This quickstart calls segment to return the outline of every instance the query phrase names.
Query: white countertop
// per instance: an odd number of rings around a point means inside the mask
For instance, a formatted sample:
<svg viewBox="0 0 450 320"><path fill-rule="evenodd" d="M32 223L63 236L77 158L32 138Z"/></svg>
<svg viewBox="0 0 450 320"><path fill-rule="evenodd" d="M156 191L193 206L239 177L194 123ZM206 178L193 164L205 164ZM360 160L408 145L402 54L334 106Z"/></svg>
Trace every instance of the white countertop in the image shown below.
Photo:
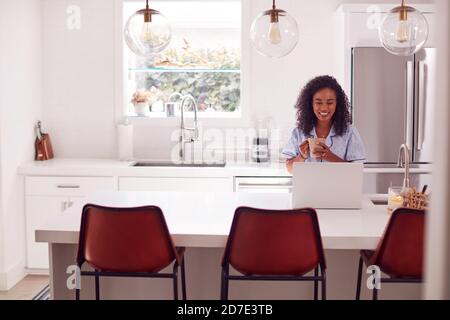
<svg viewBox="0 0 450 320"><path fill-rule="evenodd" d="M220 248L225 246L235 209L239 206L247 206L270 209L291 209L291 194L225 193L153 192L134 192L112 191L110 192L100 192L81 200L36 231L36 241L54 243L78 243L82 207L87 203L93 203L106 206L121 207L131 207L145 205L157 205L163 210L169 230L177 246L213 248ZM361 210L318 210L318 215L324 249L374 249L382 235L389 218L385 206L376 206L369 200L369 196L365 196ZM384 196L370 196L371 199L383 197Z"/></svg>
<svg viewBox="0 0 450 320"><path fill-rule="evenodd" d="M284 163L275 162L267 163L237 162L228 162L224 168L178 167L135 167L131 166L135 161L122 161L111 159L59 159L59 158L41 162L35 161L24 164L19 167L19 174L31 176L116 176L143 177L222 177L245 176L264 176L271 177L273 176L286 177L292 176L287 171ZM403 173L404 169L390 167L388 168L365 168L363 173ZM411 168L409 173L431 173L431 166L427 165L419 168Z"/></svg>
<svg viewBox="0 0 450 320"><path fill-rule="evenodd" d="M254 176L291 176L287 171L284 163L266 163L262 164L254 163L229 163L224 167L220 168L216 167L204 168L206 167L133 167L132 164L137 161L123 161L108 159L52 159L52 160L41 162L36 161L22 165L19 169L19 174L26 175L49 175L53 176L64 175L68 176L73 175L78 176L127 176L138 177L142 176L155 177L222 177L245 176L249 175Z"/></svg>

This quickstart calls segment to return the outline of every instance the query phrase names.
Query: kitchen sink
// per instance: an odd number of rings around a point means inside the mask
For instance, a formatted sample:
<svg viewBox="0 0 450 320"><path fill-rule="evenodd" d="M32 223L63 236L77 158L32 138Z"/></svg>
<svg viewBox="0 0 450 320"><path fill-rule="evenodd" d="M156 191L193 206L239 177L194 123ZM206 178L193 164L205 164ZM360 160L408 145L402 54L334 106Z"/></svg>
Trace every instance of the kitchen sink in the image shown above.
<svg viewBox="0 0 450 320"><path fill-rule="evenodd" d="M371 200L372 203L377 206L379 205L384 206L388 205L388 200Z"/></svg>
<svg viewBox="0 0 450 320"><path fill-rule="evenodd" d="M226 163L186 163L164 162L155 162L145 161L139 162L139 161L132 164L131 165L131 166L136 167L187 167L216 168L221 168L225 167Z"/></svg>

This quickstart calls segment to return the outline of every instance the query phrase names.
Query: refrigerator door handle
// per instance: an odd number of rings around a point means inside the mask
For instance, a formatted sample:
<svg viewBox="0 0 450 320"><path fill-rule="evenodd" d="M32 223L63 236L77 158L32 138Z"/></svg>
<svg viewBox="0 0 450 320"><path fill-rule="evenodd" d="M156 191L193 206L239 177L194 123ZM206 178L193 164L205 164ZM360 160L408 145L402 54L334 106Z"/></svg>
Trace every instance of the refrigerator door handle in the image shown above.
<svg viewBox="0 0 450 320"><path fill-rule="evenodd" d="M424 100L425 96L424 92L425 84L425 64L423 61L419 61L418 64L418 103L417 118L418 116L417 123L418 127L417 128L418 132L417 133L417 143L416 145L417 151L422 151L423 147L424 139L424 117L423 113L424 109Z"/></svg>
<svg viewBox="0 0 450 320"><path fill-rule="evenodd" d="M414 61L408 61L406 67L406 118L405 116L406 122L406 143L410 150L412 149L413 141L414 137L413 136L413 120L414 106L413 108L414 102Z"/></svg>

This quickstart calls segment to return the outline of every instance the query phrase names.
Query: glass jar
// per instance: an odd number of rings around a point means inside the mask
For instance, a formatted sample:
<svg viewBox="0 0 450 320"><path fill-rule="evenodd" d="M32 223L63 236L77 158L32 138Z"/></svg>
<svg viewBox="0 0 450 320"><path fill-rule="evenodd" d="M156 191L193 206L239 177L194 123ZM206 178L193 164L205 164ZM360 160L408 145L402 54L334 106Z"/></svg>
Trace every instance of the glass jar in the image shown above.
<svg viewBox="0 0 450 320"><path fill-rule="evenodd" d="M388 213L390 214L396 209L403 206L404 202L403 191L403 187L395 187L391 186L388 190Z"/></svg>

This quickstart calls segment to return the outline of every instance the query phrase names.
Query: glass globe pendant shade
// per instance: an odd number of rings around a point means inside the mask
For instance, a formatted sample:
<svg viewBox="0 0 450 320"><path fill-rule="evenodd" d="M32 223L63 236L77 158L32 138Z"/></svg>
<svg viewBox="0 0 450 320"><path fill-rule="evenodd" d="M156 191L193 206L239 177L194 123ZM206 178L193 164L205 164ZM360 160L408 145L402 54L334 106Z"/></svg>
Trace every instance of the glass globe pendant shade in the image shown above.
<svg viewBox="0 0 450 320"><path fill-rule="evenodd" d="M409 56L414 54L420 50L425 44L428 38L429 28L428 23L424 15L414 8L406 6L402 3L402 5L391 10L384 18L379 27L379 37L382 44L387 51L395 55L402 56Z"/></svg>
<svg viewBox="0 0 450 320"><path fill-rule="evenodd" d="M287 55L293 51L298 42L299 36L298 27L296 22L285 10L276 9L274 4L273 9L264 12L255 19L252 24L250 34L251 40L256 50L264 56L272 58L279 58Z"/></svg>
<svg viewBox="0 0 450 320"><path fill-rule="evenodd" d="M139 56L146 57L150 57L163 51L170 43L172 35L172 31L167 19L158 11L152 9L146 8L148 9L142 9L133 14L128 20L125 27L125 41L132 52Z"/></svg>

